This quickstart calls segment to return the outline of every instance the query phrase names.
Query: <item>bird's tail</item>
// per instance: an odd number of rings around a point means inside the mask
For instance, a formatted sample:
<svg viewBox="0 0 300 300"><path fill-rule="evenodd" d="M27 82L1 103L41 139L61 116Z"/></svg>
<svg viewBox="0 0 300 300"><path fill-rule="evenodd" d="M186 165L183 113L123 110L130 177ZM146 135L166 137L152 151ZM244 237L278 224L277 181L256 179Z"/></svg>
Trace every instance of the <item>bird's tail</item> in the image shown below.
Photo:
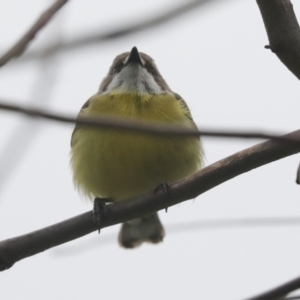
<svg viewBox="0 0 300 300"><path fill-rule="evenodd" d="M162 241L165 235L164 229L160 221L157 213L153 213L142 218L133 220L123 223L119 235L119 243L122 247L127 248L134 248L140 246L143 242L158 243Z"/></svg>

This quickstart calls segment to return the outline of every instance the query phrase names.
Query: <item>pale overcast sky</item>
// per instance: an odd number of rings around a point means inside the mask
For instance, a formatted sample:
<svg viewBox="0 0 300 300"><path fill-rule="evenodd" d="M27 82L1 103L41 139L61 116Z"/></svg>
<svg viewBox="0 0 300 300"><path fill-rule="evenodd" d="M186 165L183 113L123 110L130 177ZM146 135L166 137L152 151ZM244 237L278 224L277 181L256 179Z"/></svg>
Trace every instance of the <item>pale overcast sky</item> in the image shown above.
<svg viewBox="0 0 300 300"><path fill-rule="evenodd" d="M300 217L300 188L294 182L300 155L295 155L257 169L227 182L191 201L170 208L168 213L159 212L167 233L164 243L157 245L145 244L134 250L122 250L117 243L118 225L101 231L101 236L95 233L16 263L10 270L0 273L0 286L2 299L71 299L75 300L118 299L180 299L239 300L256 294L299 275L300 226L212 227L201 225L205 221L242 218ZM153 57L170 87L185 99L199 128L273 131L283 133L299 129L300 91L299 80L283 66L274 54L264 48L268 41L258 7L255 0L222 0L206 6L158 28L113 41L57 55L47 66L39 61L22 63L12 62L0 71L0 99L12 99L18 103L39 106L61 112L77 114L83 103L94 93L116 55L135 47ZM74 189L69 164L70 138L73 126L45 121L30 122L18 115L0 112L0 240L6 239L39 229L92 209L91 203L82 200ZM75 0L69 2L28 50L39 47L58 39L69 39L86 33L99 32L160 13L175 4L174 0L79 1ZM51 2L38 0L12 0L0 2L0 53L10 46ZM207 165L259 142L254 140L203 138ZM300 18L300 5L294 0L295 11ZM7 150L7 145L12 145L13 149Z"/></svg>

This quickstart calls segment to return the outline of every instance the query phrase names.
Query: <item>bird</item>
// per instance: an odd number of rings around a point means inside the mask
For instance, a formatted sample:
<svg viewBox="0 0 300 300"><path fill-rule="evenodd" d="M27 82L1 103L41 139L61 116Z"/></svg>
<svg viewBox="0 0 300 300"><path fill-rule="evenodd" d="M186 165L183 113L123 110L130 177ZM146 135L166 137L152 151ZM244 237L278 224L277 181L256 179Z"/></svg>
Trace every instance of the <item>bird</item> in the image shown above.
<svg viewBox="0 0 300 300"><path fill-rule="evenodd" d="M70 160L74 184L79 193L91 199L98 199L113 203L148 192L154 191L158 187L165 184L167 186L172 183L196 172L203 167L204 153L202 143L199 137L183 137L146 135L142 133L123 131L113 129L93 128L76 124L71 137L71 156ZM79 112L78 117L93 117L102 116L119 118L162 125L176 125L191 128L197 128L187 105L180 95L172 91L160 73L153 59L145 53L138 51L137 47L133 47L131 51L116 56L106 76L101 83L97 93L87 100ZM165 234L165 230L156 212L126 222L122 224L118 238L120 246L130 249L140 246L143 242L147 242L156 244L163 241Z"/></svg>

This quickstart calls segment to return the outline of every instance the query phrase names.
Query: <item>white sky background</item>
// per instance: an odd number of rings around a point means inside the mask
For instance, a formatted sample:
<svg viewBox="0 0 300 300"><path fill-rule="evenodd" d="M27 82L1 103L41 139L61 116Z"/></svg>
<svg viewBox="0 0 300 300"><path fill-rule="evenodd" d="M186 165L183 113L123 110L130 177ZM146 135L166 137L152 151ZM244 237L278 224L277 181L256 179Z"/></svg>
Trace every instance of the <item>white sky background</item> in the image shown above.
<svg viewBox="0 0 300 300"><path fill-rule="evenodd" d="M155 246L146 244L135 250L122 250L116 243L119 226L103 229L100 236L95 233L19 262L8 271L0 273L0 288L3 299L106 299L203 299L222 300L243 299L299 276L300 228L295 226L245 227L186 230L180 233L172 229L174 224L211 220L264 217L300 217L300 189L295 183L295 176L300 157L295 155L245 174L223 184L193 200L171 208L167 213L159 213L168 233L163 243ZM299 129L299 81L280 62L274 54L264 48L268 41L256 1L222 1L206 6L165 25L155 29L103 44L58 55L51 64L50 76L56 83L51 91L44 86L45 93L37 91L35 85L46 72L39 62L22 63L12 62L0 70L0 99L12 99L23 105L38 94L45 98L33 103L55 111L77 114L81 106L97 89L115 56L136 46L153 57L170 87L186 100L199 128L238 129L285 132ZM37 121L25 126L24 117L0 111L0 160L2 151L17 128L27 128L12 151L26 152L0 191L0 240L5 239L36 230L90 210L91 204L80 199L73 187L69 162L70 138L73 126L46 121ZM147 18L168 8L175 0L78 1L72 0L65 7L29 48L40 47L59 37L68 39L87 32L104 31L120 24ZM0 1L0 51L6 50L51 2L37 0L25 1ZM208 165L258 142L254 140L203 138ZM0 165L0 178L9 173L10 163ZM23 148L22 139L32 138L32 143L28 149ZM296 13L300 18L300 4L293 0Z"/></svg>

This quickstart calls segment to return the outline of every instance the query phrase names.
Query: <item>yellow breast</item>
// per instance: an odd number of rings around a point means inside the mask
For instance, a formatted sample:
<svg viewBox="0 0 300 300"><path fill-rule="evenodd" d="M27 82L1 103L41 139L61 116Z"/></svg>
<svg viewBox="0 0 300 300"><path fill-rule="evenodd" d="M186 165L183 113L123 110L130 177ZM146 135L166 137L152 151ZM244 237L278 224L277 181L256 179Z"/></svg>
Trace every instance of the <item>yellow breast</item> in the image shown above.
<svg viewBox="0 0 300 300"><path fill-rule="evenodd" d="M115 200L120 200L150 191L160 184L167 182L173 182L195 172L201 167L202 160L200 140L196 138L158 137L114 130L107 130L81 127L74 132L71 156L71 164L73 171L75 184L86 196L93 197L113 198ZM101 114L138 120L181 125L193 127L193 123L188 116L187 108L170 93L156 95L120 94L112 94L96 95L90 99L89 106L81 112L86 116L93 116Z"/></svg>

